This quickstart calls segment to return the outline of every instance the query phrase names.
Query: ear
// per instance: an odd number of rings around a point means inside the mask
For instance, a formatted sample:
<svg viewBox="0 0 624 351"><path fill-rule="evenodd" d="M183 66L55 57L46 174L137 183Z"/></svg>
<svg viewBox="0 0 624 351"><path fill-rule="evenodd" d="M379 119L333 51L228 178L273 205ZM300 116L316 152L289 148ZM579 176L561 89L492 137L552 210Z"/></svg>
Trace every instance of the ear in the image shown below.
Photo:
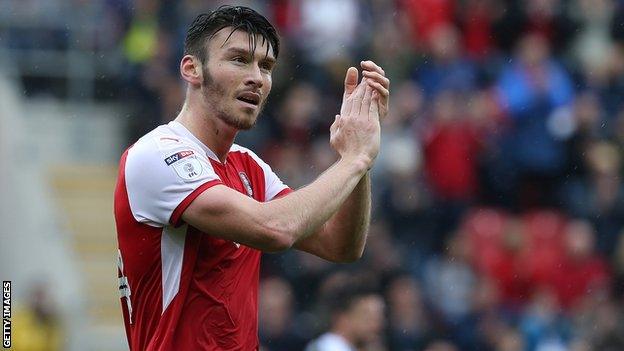
<svg viewBox="0 0 624 351"><path fill-rule="evenodd" d="M202 66L198 59L193 56L189 55L185 55L182 59L180 63L180 72L181 76L185 81L194 86L198 86L201 85L203 79L202 70Z"/></svg>

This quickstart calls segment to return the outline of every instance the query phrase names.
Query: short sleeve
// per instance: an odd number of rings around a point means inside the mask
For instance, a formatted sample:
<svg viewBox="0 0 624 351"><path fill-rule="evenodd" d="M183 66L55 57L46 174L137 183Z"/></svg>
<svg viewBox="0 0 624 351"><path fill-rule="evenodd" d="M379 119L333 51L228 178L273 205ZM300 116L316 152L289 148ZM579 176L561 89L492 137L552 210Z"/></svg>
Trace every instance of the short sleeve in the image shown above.
<svg viewBox="0 0 624 351"><path fill-rule="evenodd" d="M125 166L125 175L127 192L131 210L135 219L139 222L154 226L177 225L180 217L188 205L202 192L214 185L221 184L221 180L215 172L205 154L189 143L160 141L167 138L157 135L143 138L129 149Z"/></svg>
<svg viewBox="0 0 624 351"><path fill-rule="evenodd" d="M284 184L275 172L265 163L266 169L263 165L262 167L264 171L266 192L265 201L269 201L275 198L275 197L282 196L292 191L288 186Z"/></svg>
<svg viewBox="0 0 624 351"><path fill-rule="evenodd" d="M284 184L277 174L271 169L271 167L252 151L238 145L234 145L235 150L249 154L262 170L264 176L265 184L265 202L273 199L276 197L283 196L292 191L288 186Z"/></svg>

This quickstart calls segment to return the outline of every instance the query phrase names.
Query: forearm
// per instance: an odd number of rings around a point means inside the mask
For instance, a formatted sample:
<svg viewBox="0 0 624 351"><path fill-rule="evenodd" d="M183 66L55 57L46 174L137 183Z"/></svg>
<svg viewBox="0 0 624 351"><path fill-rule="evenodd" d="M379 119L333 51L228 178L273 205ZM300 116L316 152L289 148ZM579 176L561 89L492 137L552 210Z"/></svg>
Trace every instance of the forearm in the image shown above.
<svg viewBox="0 0 624 351"><path fill-rule="evenodd" d="M298 249L333 262L353 262L362 256L366 240L367 233L370 221L371 198L370 193L370 177L368 173L364 175L339 209L322 228L312 235L296 242L294 246Z"/></svg>
<svg viewBox="0 0 624 351"><path fill-rule="evenodd" d="M331 233L331 239L342 252L348 256L361 256L366 241L366 237L370 223L371 207L371 187L370 174L367 172L360 181L337 212L329 221L327 227L329 233Z"/></svg>
<svg viewBox="0 0 624 351"><path fill-rule="evenodd" d="M369 176L363 176L366 172L366 167L363 162L341 159L310 184L284 197L265 203L263 207L263 215L271 225L287 229L283 232L288 234L292 243L302 239L319 230L341 207L354 191L355 187L366 187L368 180L361 181ZM348 217L348 213L344 212L341 216ZM357 198L349 201L357 202Z"/></svg>

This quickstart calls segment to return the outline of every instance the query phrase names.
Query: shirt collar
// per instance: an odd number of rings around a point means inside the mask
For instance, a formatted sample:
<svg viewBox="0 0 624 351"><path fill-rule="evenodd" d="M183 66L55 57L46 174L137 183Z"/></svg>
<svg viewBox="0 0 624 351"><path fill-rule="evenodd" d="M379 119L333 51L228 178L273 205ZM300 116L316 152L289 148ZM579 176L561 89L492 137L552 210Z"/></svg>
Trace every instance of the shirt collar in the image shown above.
<svg viewBox="0 0 624 351"><path fill-rule="evenodd" d="M177 133L189 139L198 145L206 154L210 158L220 163L221 162L214 152L207 146L203 143L194 135L182 124L174 120L168 123L169 127L173 129Z"/></svg>

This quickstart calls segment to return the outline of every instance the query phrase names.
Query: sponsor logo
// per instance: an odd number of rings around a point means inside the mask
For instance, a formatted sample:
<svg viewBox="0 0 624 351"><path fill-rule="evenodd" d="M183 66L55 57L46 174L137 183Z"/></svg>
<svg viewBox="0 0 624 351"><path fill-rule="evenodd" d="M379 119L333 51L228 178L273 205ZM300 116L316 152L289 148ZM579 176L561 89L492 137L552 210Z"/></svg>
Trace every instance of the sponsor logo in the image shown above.
<svg viewBox="0 0 624 351"><path fill-rule="evenodd" d="M185 150L187 151L181 151L169 156L168 157L164 159L165 163L170 166L171 165L181 160L194 154L194 152L190 150Z"/></svg>
<svg viewBox="0 0 624 351"><path fill-rule="evenodd" d="M253 197L253 190L251 186L251 184L245 172L239 172L239 176L243 185L244 185L246 191L248 196L251 197Z"/></svg>

